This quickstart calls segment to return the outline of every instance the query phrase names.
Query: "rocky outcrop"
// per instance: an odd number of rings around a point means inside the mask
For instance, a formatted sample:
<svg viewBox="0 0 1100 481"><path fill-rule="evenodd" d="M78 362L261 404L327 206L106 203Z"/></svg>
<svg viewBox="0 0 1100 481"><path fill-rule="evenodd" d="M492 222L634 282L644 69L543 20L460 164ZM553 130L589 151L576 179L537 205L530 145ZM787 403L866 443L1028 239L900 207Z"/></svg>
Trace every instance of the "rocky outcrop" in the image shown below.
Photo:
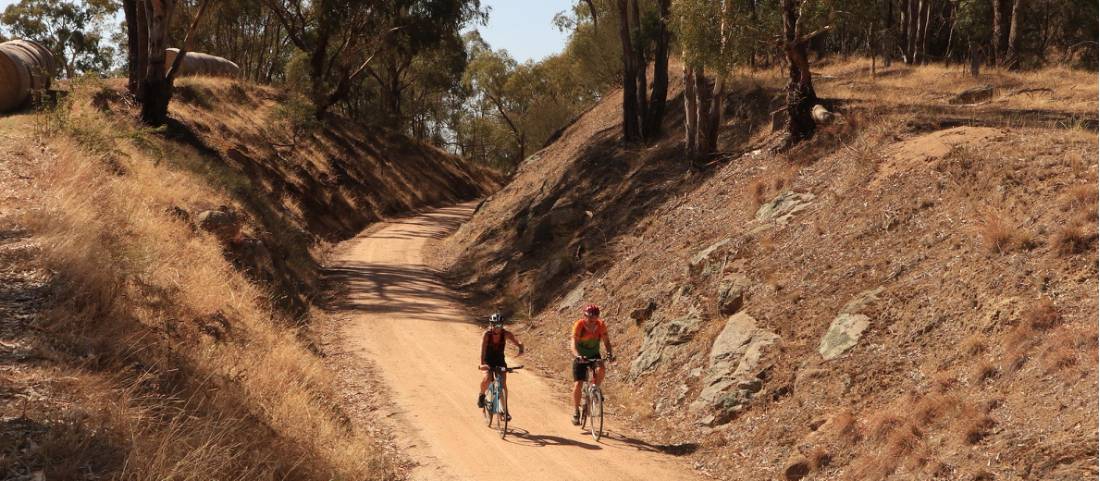
<svg viewBox="0 0 1100 481"><path fill-rule="evenodd" d="M658 308L656 301L653 299L649 299L644 307L641 307L634 309L629 313L629 317L635 321L635 324L640 324L649 320L654 312Z"/></svg>
<svg viewBox="0 0 1100 481"><path fill-rule="evenodd" d="M871 319L868 315L861 313L872 303L877 300L882 288L865 291L852 298L841 310L831 324L828 330L821 340L818 351L825 360L835 359L856 345L862 336L863 332L870 326Z"/></svg>
<svg viewBox="0 0 1100 481"><path fill-rule="evenodd" d="M727 423L746 406L753 394L760 391L763 386L761 362L767 348L776 342L779 336L757 326L756 320L744 311L728 318L726 325L713 344L708 357L708 365L703 381L703 388L699 396L691 405L691 409L703 415L699 424L714 426Z"/></svg>
<svg viewBox="0 0 1100 481"><path fill-rule="evenodd" d="M732 273L725 276L718 284L716 295L716 309L720 316L729 316L738 312L743 307L748 290L751 286L751 281L744 275L737 273Z"/></svg>
<svg viewBox="0 0 1100 481"><path fill-rule="evenodd" d="M698 314L693 312L683 317L665 322L653 322L648 325L641 349L638 356L631 365L630 376L636 377L651 371L660 363L662 359L671 354L670 350L691 340L699 330L702 324L702 319Z"/></svg>
<svg viewBox="0 0 1100 481"><path fill-rule="evenodd" d="M805 210L816 197L811 193L803 193L788 191L782 193L772 200L760 206L757 211L755 219L762 222L773 221L778 224L785 224L795 215Z"/></svg>
<svg viewBox="0 0 1100 481"><path fill-rule="evenodd" d="M196 217L198 226L214 235L223 245L231 243L239 238L243 221L239 215L232 209L223 206L217 210L209 210L200 212Z"/></svg>
<svg viewBox="0 0 1100 481"><path fill-rule="evenodd" d="M711 245L694 255L689 261L688 267L687 271L689 275L705 274L709 274L708 271L712 269L712 264L711 260L715 253L721 248L730 243L732 239L727 238Z"/></svg>
<svg viewBox="0 0 1100 481"><path fill-rule="evenodd" d="M963 90L949 99L949 104L972 104L987 101L993 98L995 90L992 85L983 85Z"/></svg>

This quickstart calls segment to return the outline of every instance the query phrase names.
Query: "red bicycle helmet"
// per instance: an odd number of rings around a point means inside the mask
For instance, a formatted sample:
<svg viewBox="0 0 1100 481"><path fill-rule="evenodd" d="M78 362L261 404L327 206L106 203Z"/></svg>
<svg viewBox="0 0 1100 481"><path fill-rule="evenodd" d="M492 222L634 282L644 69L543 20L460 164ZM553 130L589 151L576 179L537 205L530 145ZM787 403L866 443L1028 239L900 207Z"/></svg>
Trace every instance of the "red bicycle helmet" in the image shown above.
<svg viewBox="0 0 1100 481"><path fill-rule="evenodd" d="M585 306L583 310L583 315L600 316L600 307L594 304L590 304Z"/></svg>

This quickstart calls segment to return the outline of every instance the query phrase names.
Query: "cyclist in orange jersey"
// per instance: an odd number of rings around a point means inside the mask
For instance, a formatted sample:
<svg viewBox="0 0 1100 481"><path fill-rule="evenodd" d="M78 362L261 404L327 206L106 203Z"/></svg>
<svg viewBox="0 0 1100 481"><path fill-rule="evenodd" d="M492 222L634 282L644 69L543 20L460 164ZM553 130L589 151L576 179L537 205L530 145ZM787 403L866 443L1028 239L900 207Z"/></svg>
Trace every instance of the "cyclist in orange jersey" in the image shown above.
<svg viewBox="0 0 1100 481"><path fill-rule="evenodd" d="M580 413L579 408L581 397L582 386L587 377L587 368L583 360L601 359L600 346L601 341L606 347L608 358L613 358L613 350L606 325L600 317L600 310L598 306L591 304L583 308L583 317L575 321L572 327L572 340L570 346L574 359L572 368L574 381L573 394L574 413L572 419L574 425L580 425ZM596 364L594 384L598 385L602 382L605 372L603 361Z"/></svg>

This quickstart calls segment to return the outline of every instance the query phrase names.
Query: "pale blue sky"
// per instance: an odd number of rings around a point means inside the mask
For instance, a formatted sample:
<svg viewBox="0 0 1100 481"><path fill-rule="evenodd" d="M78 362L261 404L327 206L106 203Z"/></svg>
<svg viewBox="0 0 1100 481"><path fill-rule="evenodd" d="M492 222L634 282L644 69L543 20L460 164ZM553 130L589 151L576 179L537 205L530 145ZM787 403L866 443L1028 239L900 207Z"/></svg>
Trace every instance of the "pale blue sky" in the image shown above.
<svg viewBox="0 0 1100 481"><path fill-rule="evenodd" d="M574 0L482 0L482 5L491 8L488 25L476 27L493 49L505 49L515 58L520 61L533 60L537 61L547 56L562 51L568 34L559 31L552 23L553 18L557 13L569 10ZM14 3L19 0L0 0L0 11Z"/></svg>
<svg viewBox="0 0 1100 481"><path fill-rule="evenodd" d="M570 10L573 0L482 0L482 5L491 8L488 25L477 27L485 41L494 49L505 49L519 61L538 60L561 51L567 39L567 33L560 32L551 22L557 13Z"/></svg>

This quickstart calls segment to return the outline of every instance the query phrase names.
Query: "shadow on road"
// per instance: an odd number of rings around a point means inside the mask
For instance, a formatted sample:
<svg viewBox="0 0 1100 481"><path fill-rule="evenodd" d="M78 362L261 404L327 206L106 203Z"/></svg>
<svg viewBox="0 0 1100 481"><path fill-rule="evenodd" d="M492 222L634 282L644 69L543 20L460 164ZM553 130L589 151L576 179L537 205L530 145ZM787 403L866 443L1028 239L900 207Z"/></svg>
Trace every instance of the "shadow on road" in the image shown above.
<svg viewBox="0 0 1100 481"><path fill-rule="evenodd" d="M653 444L612 431L607 431L602 439L618 442L637 449L643 451L679 456L690 454L696 451L699 447L698 443L660 444Z"/></svg>
<svg viewBox="0 0 1100 481"><path fill-rule="evenodd" d="M441 312L439 306L443 303L461 305L461 299L452 292L433 269L423 265L346 261L330 266L322 271L327 294L321 305L330 312L389 314L408 319L453 322L464 322L460 319L456 320L454 312ZM388 222L385 230L371 234L370 239L410 240L436 238L441 238L458 227L467 217L468 208L452 207L437 210L421 216Z"/></svg>
<svg viewBox="0 0 1100 481"><path fill-rule="evenodd" d="M565 446L578 447L590 450L597 450L602 449L599 445L587 443L557 436L533 434L522 428L513 428L509 427L509 436L504 440L522 446L544 447L551 446Z"/></svg>

